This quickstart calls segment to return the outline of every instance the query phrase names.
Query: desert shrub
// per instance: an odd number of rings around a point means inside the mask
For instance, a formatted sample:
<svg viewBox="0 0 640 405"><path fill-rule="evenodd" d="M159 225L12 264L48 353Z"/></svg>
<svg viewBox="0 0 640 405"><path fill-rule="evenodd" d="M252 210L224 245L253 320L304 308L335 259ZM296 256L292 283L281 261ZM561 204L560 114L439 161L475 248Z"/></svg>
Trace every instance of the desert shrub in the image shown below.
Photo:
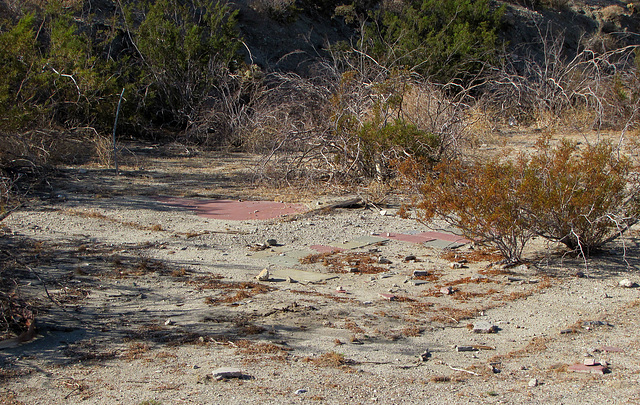
<svg viewBox="0 0 640 405"><path fill-rule="evenodd" d="M465 163L459 160L441 162L433 167L420 161L414 160L404 162L399 168L405 177L413 182L418 181L418 190L421 197L417 205L420 221L430 222L434 219L441 219L461 230L464 235L473 240L494 245L506 259L519 262L526 242L535 235L525 220L519 191L522 187L523 173L522 168L509 161L502 161L496 157L485 162L477 162Z"/></svg>
<svg viewBox="0 0 640 405"><path fill-rule="evenodd" d="M631 182L632 167L629 159L618 154L613 145L605 141L589 144L581 148L575 143L564 141L553 149L547 140L540 140L537 152L527 161L523 161L524 179L521 190L522 203L526 208L524 217L530 228L543 237L563 243L572 250L578 250L587 255L600 248L607 242L616 238L632 224L636 222L636 200L637 185Z"/></svg>
<svg viewBox="0 0 640 405"><path fill-rule="evenodd" d="M631 165L627 159L618 155L611 144L602 141L579 148L577 144L562 142L556 147L551 147L547 139L541 139L536 152L529 156L523 154L514 160L495 157L483 162L448 161L435 166L433 170L422 162L415 160L405 162L400 168L405 177L418 184L420 199L417 205L420 220L427 222L437 218L457 227L469 238L495 245L505 257L513 261L519 261L526 243L535 235L559 242L584 255L592 254L605 244L619 236L638 220L637 184L631 178Z"/></svg>
<svg viewBox="0 0 640 405"><path fill-rule="evenodd" d="M487 81L483 91L504 117L513 117L518 123L551 126L560 123L579 129L627 128L637 126L640 107L640 99L638 91L638 66L635 46L598 50L598 44L589 39L572 55L567 55L563 35L540 29L539 46L544 50L540 56L525 58L516 65L504 59L503 64L493 69L493 77Z"/></svg>
<svg viewBox="0 0 640 405"><path fill-rule="evenodd" d="M503 12L502 8L496 9L486 0L414 0L399 6L394 3L370 13L371 22L366 26L360 46L362 50L369 53L380 63L388 67L400 67L417 72L435 81L444 83L458 79L468 81L480 71L483 62L493 61L498 52L498 31Z"/></svg>
<svg viewBox="0 0 640 405"><path fill-rule="evenodd" d="M174 0L159 0L143 3L143 9L129 11L130 26L135 26L134 16L141 13L142 22L134 29L133 36L136 47L139 51L140 63L137 67L139 79L134 82L137 108L142 110L144 116L156 125L164 125L180 130L186 129L216 96L215 90L221 79L226 77L237 61L239 45L238 36L235 28L237 12L232 12L227 4L219 2L214 3L196 0L185 3Z"/></svg>
<svg viewBox="0 0 640 405"><path fill-rule="evenodd" d="M32 12L16 15L16 21L6 19L0 28L0 112L0 128L10 130L61 125L68 128L85 125L105 124L106 117L111 117L111 104L104 101L114 89L114 81L107 80L110 76L106 63L96 58L91 45L91 41L73 16L77 9L72 6L67 7L61 2L52 1L41 7L35 7Z"/></svg>

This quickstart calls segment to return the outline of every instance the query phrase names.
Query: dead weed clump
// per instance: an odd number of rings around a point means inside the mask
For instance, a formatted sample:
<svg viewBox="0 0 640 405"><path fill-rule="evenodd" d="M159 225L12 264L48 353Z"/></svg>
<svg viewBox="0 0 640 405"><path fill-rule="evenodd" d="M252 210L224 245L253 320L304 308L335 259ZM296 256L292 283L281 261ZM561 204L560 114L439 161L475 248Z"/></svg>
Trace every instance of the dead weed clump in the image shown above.
<svg viewBox="0 0 640 405"><path fill-rule="evenodd" d="M209 275L189 280L187 283L195 286L197 290L201 291L208 290L218 290L220 294L217 296L212 296L205 298L205 302L210 305L225 304L233 304L260 294L264 294L274 290L274 288L259 283L249 282L238 282L222 281L222 276L218 275Z"/></svg>
<svg viewBox="0 0 640 405"><path fill-rule="evenodd" d="M333 351L321 354L315 357L307 357L302 360L307 362L319 367L328 367L339 368L345 370L349 370L351 365L359 364L355 361L347 358L342 354Z"/></svg>
<svg viewBox="0 0 640 405"><path fill-rule="evenodd" d="M388 271L388 269L374 265L378 263L378 256L372 252L350 252L346 253L334 252L314 254L305 257L300 260L303 264L321 263L333 272L340 273L375 274Z"/></svg>
<svg viewBox="0 0 640 405"><path fill-rule="evenodd" d="M277 355L287 357L292 349L271 343L263 342L256 342L251 340L244 339L240 340L237 340L231 345L237 348L236 354L243 355Z"/></svg>
<svg viewBox="0 0 640 405"><path fill-rule="evenodd" d="M504 260L504 256L500 252L484 248L466 251L447 250L441 255L442 259L453 262L458 262L463 260L467 263L489 262L494 263Z"/></svg>
<svg viewBox="0 0 640 405"><path fill-rule="evenodd" d="M123 355L124 358L128 360L134 360L143 358L145 354L149 352L150 348L149 344L140 342L134 342L129 345L127 351Z"/></svg>

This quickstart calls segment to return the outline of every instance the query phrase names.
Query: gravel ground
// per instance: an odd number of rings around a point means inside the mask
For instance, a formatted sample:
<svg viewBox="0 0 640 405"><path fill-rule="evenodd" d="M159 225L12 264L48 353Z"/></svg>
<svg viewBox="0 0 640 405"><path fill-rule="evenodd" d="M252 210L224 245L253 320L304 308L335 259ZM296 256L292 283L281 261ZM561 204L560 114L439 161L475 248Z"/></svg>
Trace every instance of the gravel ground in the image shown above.
<svg viewBox="0 0 640 405"><path fill-rule="evenodd" d="M137 404L354 403L407 404L430 403L635 403L640 396L639 289L619 287L621 279L639 282L638 230L611 247L610 253L582 262L538 241L528 251L529 264L507 269L491 264L496 258L466 244L454 250L395 240L375 242L324 256L308 256L313 245L343 246L345 242L364 241L373 236L384 239L387 232L413 234L431 230L416 221L397 217L393 205L384 216L374 207L321 211L266 220L233 221L199 217L195 212L160 203L157 196L296 200L313 209L352 197L278 191L247 187L249 156L202 156L187 158L177 153L146 158L124 167L124 174L116 179L109 171L90 166L63 169L52 185L52 193L34 200L4 220L0 249L4 257L19 257L18 291L39 303L37 339L0 352L0 403L57 404ZM608 364L606 374L570 372L569 367L587 360ZM212 373L222 367L238 368L242 377L217 380ZM254 279L265 267L272 273L269 282ZM493 333L473 333L483 322L493 327ZM278 245L259 250L267 239L275 239ZM468 260L462 267L450 263ZM416 270L428 275L414 278Z"/></svg>

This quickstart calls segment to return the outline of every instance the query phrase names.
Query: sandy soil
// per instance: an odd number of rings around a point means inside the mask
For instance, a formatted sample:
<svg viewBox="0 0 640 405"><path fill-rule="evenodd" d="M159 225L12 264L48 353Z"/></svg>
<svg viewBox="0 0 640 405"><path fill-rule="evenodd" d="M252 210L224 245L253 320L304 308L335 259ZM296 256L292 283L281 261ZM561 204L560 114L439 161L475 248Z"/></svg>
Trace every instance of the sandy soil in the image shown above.
<svg viewBox="0 0 640 405"><path fill-rule="evenodd" d="M528 252L529 265L506 269L490 264L496 258L466 244L454 250L386 238L387 233L413 234L431 230L415 221L395 216L396 205L383 215L375 208L336 209L264 220L228 220L200 217L196 212L160 203L158 196L299 201L313 210L352 196L327 195L319 190L296 192L250 187L252 156L198 153L180 147L164 149L131 146L135 157L127 162L120 177L96 166L64 168L52 182L53 193L35 199L3 221L0 248L4 262L14 261L18 291L39 303L37 338L20 346L0 351L0 404L122 404L369 403L392 404L445 403L635 403L640 401L639 289L619 287L621 279L639 282L640 256L638 230L612 245L609 252L585 263L539 241ZM569 367L589 359L609 364L605 374L570 372ZM313 245L355 247L322 257L310 257ZM242 377L217 380L212 373L221 367L239 368ZM272 273L269 282L254 279L265 267ZM484 322L493 327L495 333L473 333ZM267 239L275 239L278 245L260 249ZM450 264L467 259L463 268Z"/></svg>

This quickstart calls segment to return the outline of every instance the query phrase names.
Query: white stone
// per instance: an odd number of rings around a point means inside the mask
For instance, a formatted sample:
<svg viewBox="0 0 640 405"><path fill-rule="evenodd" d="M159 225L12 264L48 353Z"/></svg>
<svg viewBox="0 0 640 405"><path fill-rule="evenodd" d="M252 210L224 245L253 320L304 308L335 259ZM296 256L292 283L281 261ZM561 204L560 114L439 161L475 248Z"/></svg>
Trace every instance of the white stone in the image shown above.
<svg viewBox="0 0 640 405"><path fill-rule="evenodd" d="M270 274L268 270L268 269L264 268L255 278L259 281L268 281L270 278Z"/></svg>
<svg viewBox="0 0 640 405"><path fill-rule="evenodd" d="M223 367L213 371L213 378L220 380L230 378L241 378L243 375L241 370L236 368L227 367Z"/></svg>
<svg viewBox="0 0 640 405"><path fill-rule="evenodd" d="M618 284L620 287L629 288L633 287L636 284L631 281L632 280L626 279L622 279Z"/></svg>

